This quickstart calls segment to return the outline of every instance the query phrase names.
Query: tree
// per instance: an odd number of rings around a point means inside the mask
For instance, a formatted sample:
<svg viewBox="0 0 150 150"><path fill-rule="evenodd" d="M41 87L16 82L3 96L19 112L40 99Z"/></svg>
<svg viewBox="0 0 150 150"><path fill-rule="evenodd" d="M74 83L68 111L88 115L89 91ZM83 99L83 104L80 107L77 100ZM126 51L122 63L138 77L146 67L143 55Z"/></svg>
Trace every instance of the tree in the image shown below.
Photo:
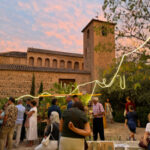
<svg viewBox="0 0 150 150"><path fill-rule="evenodd" d="M32 83L31 87L30 94L31 95L35 96L35 75L33 73L32 79Z"/></svg>
<svg viewBox="0 0 150 150"><path fill-rule="evenodd" d="M117 46L117 50L123 49L124 50L130 50L131 48L132 47L122 46L122 44L118 42L120 41L118 40L126 38L133 40L134 39L139 42L141 41L145 41L150 35L149 33L150 31L150 0L104 0L103 8L105 17L106 17L108 21L112 22L117 23L116 28L116 37L117 41L116 42ZM149 41L146 46L146 47L150 48L150 41Z"/></svg>
<svg viewBox="0 0 150 150"><path fill-rule="evenodd" d="M120 89L119 84L119 80L116 79L114 83L111 87L103 89L96 89L102 93L101 99L106 100L106 98L110 98L110 101L112 105L114 112L114 117L115 121L124 121L123 112L124 112L125 100L126 96L130 96L133 101L135 102L136 106L136 110L138 114L140 120L143 127L146 125L147 121L147 116L149 112L150 103L149 98L150 100L150 94L149 92L150 88L149 83L150 85L150 66L145 63L147 59L150 59L144 54L146 53L144 53L140 55L140 57L139 61L135 62L129 61L126 59L122 65L119 72L119 75L125 75L126 79L126 87L124 90ZM108 69L104 71L103 75L108 81L111 80L112 76L113 76L115 71L116 71L116 66L118 66L118 64L114 64Z"/></svg>
<svg viewBox="0 0 150 150"><path fill-rule="evenodd" d="M41 94L43 91L43 82L41 81L38 93Z"/></svg>

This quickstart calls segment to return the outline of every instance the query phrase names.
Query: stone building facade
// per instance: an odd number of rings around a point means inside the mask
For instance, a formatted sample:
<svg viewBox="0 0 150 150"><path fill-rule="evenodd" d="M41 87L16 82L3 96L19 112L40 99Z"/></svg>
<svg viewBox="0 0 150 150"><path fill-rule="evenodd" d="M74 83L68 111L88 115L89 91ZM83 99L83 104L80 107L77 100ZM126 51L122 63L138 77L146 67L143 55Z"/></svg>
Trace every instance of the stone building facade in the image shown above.
<svg viewBox="0 0 150 150"><path fill-rule="evenodd" d="M0 53L0 97L14 96L15 97L30 93L33 72L35 76L36 90L38 90L42 80L44 87L44 91L48 90L52 87L54 83L59 82L67 83L71 82L75 82L79 84L91 81L99 78L99 69L103 69L110 65L115 57L115 47L114 30L115 24L110 23L92 19L82 31L83 33L83 54L70 53L54 51L34 48L28 48L26 52L10 52ZM85 91L90 92L92 87L91 85L87 85L89 86L82 87L80 91ZM96 46L101 44L106 46L105 47L99 46L99 50ZM97 29L95 28L99 28L99 32L97 35ZM108 29L112 31L114 32L108 32ZM112 49L110 51L106 49ZM105 26L105 30L103 29Z"/></svg>

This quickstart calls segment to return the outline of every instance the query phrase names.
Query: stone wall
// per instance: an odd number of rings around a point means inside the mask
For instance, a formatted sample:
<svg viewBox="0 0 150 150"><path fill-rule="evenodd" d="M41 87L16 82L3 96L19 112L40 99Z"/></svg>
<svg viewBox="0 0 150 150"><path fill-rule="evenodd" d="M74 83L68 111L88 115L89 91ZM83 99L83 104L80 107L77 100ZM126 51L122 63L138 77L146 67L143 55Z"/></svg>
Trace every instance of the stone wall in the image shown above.
<svg viewBox="0 0 150 150"><path fill-rule="evenodd" d="M74 69L75 67L75 62L78 62L79 64L79 70L83 70L83 58L77 57L65 56L50 54L38 53L28 52L27 55L27 64L30 65L30 61L29 63L30 58L34 58L34 66L39 66L38 62L38 58L40 58L42 60L41 67L46 67L46 65L45 61L48 60L49 60L49 67L52 68L53 68L53 60L56 60L57 62L57 68L61 68L60 62L63 61L64 61L64 68L68 68L67 65L68 62L70 61L72 65L71 69Z"/></svg>
<svg viewBox="0 0 150 150"><path fill-rule="evenodd" d="M94 25L92 26L101 28L100 32L98 35L95 31L94 34L93 51L94 52L93 61L94 64L92 65L94 66L91 71L93 74L93 78L95 79L99 78L99 71L108 68L113 63L113 59L115 59L115 37L114 30L115 26L112 24L107 23L103 23L99 24L98 22L94 22ZM106 27L106 35L102 35L102 27Z"/></svg>
<svg viewBox="0 0 150 150"><path fill-rule="evenodd" d="M30 92L32 80L33 72L27 71L13 71L1 70L0 73L0 97L5 97L12 96L16 97L21 96L25 94L29 94ZM36 89L36 94L39 89L39 88L41 81L43 81L44 91L49 89L52 88L54 82L59 82L59 79L75 79L75 80L78 84L88 82L90 79L90 74L72 73L50 72L34 72L35 77ZM84 90L85 92L85 90L89 92L90 90L90 85L82 88L81 91Z"/></svg>
<svg viewBox="0 0 150 150"><path fill-rule="evenodd" d="M26 65L27 63L27 59L26 58L14 57L0 56L0 64L13 64L22 65Z"/></svg>
<svg viewBox="0 0 150 150"><path fill-rule="evenodd" d="M91 80L95 80L100 78L99 75L100 74L99 71L105 69L110 66L111 63L112 65L112 61L115 57L115 37L114 30L115 24L107 23L109 22L104 22L96 20L94 20L89 23L89 25L84 29L83 34L83 39L84 47L83 45L84 51L84 64L85 70L87 70L91 72ZM102 33L102 29L103 27L107 29L106 34L107 35L103 35Z"/></svg>

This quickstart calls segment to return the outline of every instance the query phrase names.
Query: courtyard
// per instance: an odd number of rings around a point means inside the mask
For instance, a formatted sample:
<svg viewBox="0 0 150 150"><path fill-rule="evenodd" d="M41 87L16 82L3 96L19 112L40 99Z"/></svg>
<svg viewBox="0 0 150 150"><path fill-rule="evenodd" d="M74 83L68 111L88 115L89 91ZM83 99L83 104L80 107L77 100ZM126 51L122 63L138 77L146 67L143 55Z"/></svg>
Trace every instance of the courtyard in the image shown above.
<svg viewBox="0 0 150 150"><path fill-rule="evenodd" d="M116 123L110 124L108 125L106 129L105 127L105 135L106 141L110 141L110 142L114 141L115 144L121 144L119 145L123 147L123 145L127 144L131 146L132 148L133 146L138 148L138 144L140 139L143 135L145 130L145 128L137 128L136 138L137 140L133 142L134 141L127 141L127 139L129 136L129 131L127 127L126 129L123 123L118 123L114 122ZM28 147L26 147L26 142L20 144L18 148L13 148L13 150L34 150L34 149L38 144L40 140L38 142L37 140L35 146L30 148ZM117 150L122 150L122 148L117 148ZM91 150L91 146L89 146L89 149Z"/></svg>

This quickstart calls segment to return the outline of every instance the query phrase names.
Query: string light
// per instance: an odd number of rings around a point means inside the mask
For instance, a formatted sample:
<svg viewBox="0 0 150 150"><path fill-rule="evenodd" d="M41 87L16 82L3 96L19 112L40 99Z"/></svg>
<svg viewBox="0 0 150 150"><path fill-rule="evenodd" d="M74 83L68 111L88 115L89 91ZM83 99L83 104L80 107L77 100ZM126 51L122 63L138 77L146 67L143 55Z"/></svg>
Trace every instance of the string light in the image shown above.
<svg viewBox="0 0 150 150"><path fill-rule="evenodd" d="M120 87L121 89L125 89L126 87L126 83L124 74L122 78L119 74L119 73L121 66L122 65L125 58L125 57L130 55L136 52L140 49L145 46L150 39L150 37L137 48L132 51L127 53L123 55L119 64L116 72L109 83L107 85L106 80L107 82L106 78L103 78L101 83L99 80L96 80L84 83L77 86L72 92L67 95L69 95L73 94L76 90L79 90L79 88L90 84L94 84L93 91L92 89L92 94L90 96L89 100L90 100L94 93L97 85L101 88L107 88L112 86L116 78L119 78L120 82ZM18 100L25 97L37 98L41 97L45 95L49 95L50 97L51 93L45 92L40 95L36 97L31 95L24 95L22 96L17 98L16 100ZM58 97L66 97L64 96L55 96Z"/></svg>

